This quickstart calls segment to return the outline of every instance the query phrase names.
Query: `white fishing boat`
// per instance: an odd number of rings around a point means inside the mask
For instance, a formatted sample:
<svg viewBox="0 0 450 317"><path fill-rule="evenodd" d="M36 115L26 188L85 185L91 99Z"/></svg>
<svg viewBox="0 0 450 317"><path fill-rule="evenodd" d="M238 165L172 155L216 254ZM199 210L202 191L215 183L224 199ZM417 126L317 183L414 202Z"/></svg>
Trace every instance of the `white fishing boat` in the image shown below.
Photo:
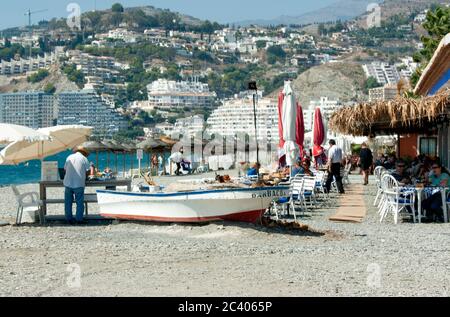
<svg viewBox="0 0 450 317"><path fill-rule="evenodd" d="M125 192L102 190L97 191L100 213L103 217L115 219L138 220L165 222L207 222L221 220L247 222L253 223L260 219L273 200L288 195L288 188L283 186L277 187L239 188L232 188L212 190L199 190L186 192L164 193L153 193Z"/></svg>

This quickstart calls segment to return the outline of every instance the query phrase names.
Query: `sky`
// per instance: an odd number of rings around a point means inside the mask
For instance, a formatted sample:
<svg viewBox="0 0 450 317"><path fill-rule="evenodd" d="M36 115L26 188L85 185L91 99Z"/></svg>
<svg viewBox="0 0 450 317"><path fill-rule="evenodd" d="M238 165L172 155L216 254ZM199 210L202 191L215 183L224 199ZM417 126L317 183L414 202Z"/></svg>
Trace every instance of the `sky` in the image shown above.
<svg viewBox="0 0 450 317"><path fill-rule="evenodd" d="M171 10L186 14L203 19L207 19L221 23L229 23L246 20L263 19L270 19L275 18L281 15L289 15L294 16L320 8L324 7L332 3L338 0L283 0L279 1L269 0L151 0L14 0L5 5L4 3L0 15L0 29L11 27L28 25L28 19L25 13L29 8L33 11L47 10L48 11L36 13L32 18L32 24L45 19L49 20L54 17L67 17L68 13L66 9L69 3L79 3L82 12L90 11L95 8L100 9L110 8L113 3L119 2L126 7L145 5L151 5L158 8L167 8Z"/></svg>

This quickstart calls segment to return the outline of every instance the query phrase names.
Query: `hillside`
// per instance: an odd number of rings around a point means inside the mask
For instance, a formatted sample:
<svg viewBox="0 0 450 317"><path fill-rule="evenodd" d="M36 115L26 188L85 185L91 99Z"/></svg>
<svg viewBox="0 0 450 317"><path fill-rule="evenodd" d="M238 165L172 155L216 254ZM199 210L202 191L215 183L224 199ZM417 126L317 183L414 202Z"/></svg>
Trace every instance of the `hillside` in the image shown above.
<svg viewBox="0 0 450 317"><path fill-rule="evenodd" d="M165 11L167 12L168 11L162 9L156 8L152 6L141 6L143 7L127 8L125 12L129 11L138 10L142 10L146 15L155 17ZM203 22L202 20L191 16L179 13L175 13L179 16L180 20L179 22L183 24L197 26L201 25Z"/></svg>
<svg viewBox="0 0 450 317"><path fill-rule="evenodd" d="M384 0L384 2L380 4L381 10L381 19L386 20L393 16L400 15L410 16L412 14L416 14L422 10L430 8L431 5L443 1L429 0ZM367 14L363 14L356 20L361 27L366 25Z"/></svg>
<svg viewBox="0 0 450 317"><path fill-rule="evenodd" d="M301 25L319 23L330 22L339 20L344 21L356 19L361 23L365 23L366 19L366 11L369 4L374 3L380 3L381 9L382 21L394 15L401 14L409 15L414 12L417 12L430 7L430 5L437 3L443 3L446 1L432 0L340 0L335 3L320 9L305 13L301 15L283 16L268 20L250 20L238 22L235 24L246 26L253 24L262 25L277 25L282 24L286 25L293 24Z"/></svg>
<svg viewBox="0 0 450 317"><path fill-rule="evenodd" d="M339 62L341 63L334 63L326 64L314 67L301 74L298 78L293 81L293 88L302 105L308 105L311 100L318 99L322 96L334 99L338 99L343 102L358 100L365 98L363 90L365 79L364 71L360 65L355 63ZM277 91L271 95L276 95Z"/></svg>
<svg viewBox="0 0 450 317"><path fill-rule="evenodd" d="M264 25L277 25L282 24L286 25L293 24L301 25L334 21L340 20L345 21L353 19L359 16L365 12L368 5L375 2L379 2L382 0L340 0L335 3L320 9L296 16L283 16L270 20L249 20L236 23L239 25L249 25L253 24Z"/></svg>
<svg viewBox="0 0 450 317"><path fill-rule="evenodd" d="M59 92L67 90L78 90L76 84L68 80L65 74L60 71L59 67L55 65L49 71L50 75L40 82L32 84L27 81L27 76L16 76L12 77L0 76L0 93L11 93L17 91L42 91L47 84L50 83L54 85L56 89L56 92Z"/></svg>
<svg viewBox="0 0 450 317"><path fill-rule="evenodd" d="M133 7L125 8L123 12L114 12L110 9L84 12L81 19L86 31L104 32L123 24L127 25L129 29L142 31L146 28L157 27L166 27L172 29L180 28L195 29L203 26L205 21L194 17L165 9L161 9L150 6ZM57 17L50 20L40 22L39 25L33 25L33 30L55 30L68 29L66 19ZM3 35L8 37L17 36L28 29L24 27L15 27L2 30Z"/></svg>

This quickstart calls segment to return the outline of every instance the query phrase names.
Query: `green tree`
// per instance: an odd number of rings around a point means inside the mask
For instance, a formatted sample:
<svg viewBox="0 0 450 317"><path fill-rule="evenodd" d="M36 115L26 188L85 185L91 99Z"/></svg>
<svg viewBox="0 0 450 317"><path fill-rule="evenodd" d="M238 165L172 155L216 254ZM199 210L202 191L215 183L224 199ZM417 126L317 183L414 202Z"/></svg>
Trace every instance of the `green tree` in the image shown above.
<svg viewBox="0 0 450 317"><path fill-rule="evenodd" d="M65 66L64 66L62 70L66 74L68 79L71 81L76 83L79 88L81 88L84 86L85 82L85 80L83 72L79 70L77 70L75 65L74 64L70 64Z"/></svg>
<svg viewBox="0 0 450 317"><path fill-rule="evenodd" d="M286 57L286 53L282 48L281 46L275 45L270 47L267 50L267 60L269 64L274 64L278 61L284 62L282 61L284 61Z"/></svg>
<svg viewBox="0 0 450 317"><path fill-rule="evenodd" d="M211 42L211 36L214 31L214 27L212 23L208 20L206 20L201 26L201 32L208 34L208 41Z"/></svg>
<svg viewBox="0 0 450 317"><path fill-rule="evenodd" d="M100 12L96 11L93 11L85 13L85 18L89 21L91 26L93 30L98 31L100 31L102 28L102 22L101 24L102 15Z"/></svg>
<svg viewBox="0 0 450 317"><path fill-rule="evenodd" d="M422 65L416 71L414 75L411 80L413 85L416 85L426 64L428 64L437 48L440 42L444 36L450 32L450 7L442 7L438 6L433 10L428 11L427 15L426 20L423 24L423 26L428 33L429 36L423 36L421 39L425 47L413 56L416 62L420 62Z"/></svg>
<svg viewBox="0 0 450 317"><path fill-rule="evenodd" d="M113 4L111 8L112 12L118 13L122 13L124 12L124 8L120 3L116 3L114 4Z"/></svg>
<svg viewBox="0 0 450 317"><path fill-rule="evenodd" d="M260 40L256 41L257 50L258 49L264 49L266 47L267 41L263 40Z"/></svg>
<svg viewBox="0 0 450 317"><path fill-rule="evenodd" d="M41 68L38 72L27 77L27 81L31 83L35 83L39 82L43 80L47 77L49 76L49 74L48 70L42 69Z"/></svg>
<svg viewBox="0 0 450 317"><path fill-rule="evenodd" d="M122 23L123 19L123 14L121 13L113 13L110 18L110 24L115 25L113 26L118 26Z"/></svg>
<svg viewBox="0 0 450 317"><path fill-rule="evenodd" d="M364 89L366 93L371 89L376 88L382 86L378 82L375 77L370 76L365 82L364 85Z"/></svg>
<svg viewBox="0 0 450 317"><path fill-rule="evenodd" d="M50 94L54 94L56 92L56 88L52 83L48 83L44 88L44 92Z"/></svg>

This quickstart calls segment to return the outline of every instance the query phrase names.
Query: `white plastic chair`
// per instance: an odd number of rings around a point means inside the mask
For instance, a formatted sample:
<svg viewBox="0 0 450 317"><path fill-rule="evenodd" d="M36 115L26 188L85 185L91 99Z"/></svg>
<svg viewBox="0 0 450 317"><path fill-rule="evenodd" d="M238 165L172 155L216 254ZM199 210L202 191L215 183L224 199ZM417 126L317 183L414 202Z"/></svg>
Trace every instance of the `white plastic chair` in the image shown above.
<svg viewBox="0 0 450 317"><path fill-rule="evenodd" d="M380 198L381 201L382 192L381 183L382 173L387 170L385 168L381 166L377 166L374 170L374 174L376 182L377 189L377 193L374 201L373 206L376 206L377 204L378 199Z"/></svg>
<svg viewBox="0 0 450 317"><path fill-rule="evenodd" d="M310 207L312 207L317 203L316 196L316 178L313 176L304 176L303 180L304 180L303 190L302 194L304 201L308 200Z"/></svg>
<svg viewBox="0 0 450 317"><path fill-rule="evenodd" d="M350 185L350 181L349 176L351 168L351 164L347 164L344 168L341 169L341 172L342 182L344 186L349 185Z"/></svg>
<svg viewBox="0 0 450 317"><path fill-rule="evenodd" d="M414 223L416 222L415 209L415 192L413 189L409 190L409 189L400 187L398 183L394 177L390 175L386 174L382 177L382 187L383 193L385 197L385 201L380 212L380 222L381 224L389 212L393 213L394 219L394 223L397 224L398 222L398 216L401 212L406 211L408 207L412 210L412 214Z"/></svg>
<svg viewBox="0 0 450 317"><path fill-rule="evenodd" d="M18 205L16 217L16 224L19 225L22 221L23 212L34 213L38 212L41 223L43 222L43 216L41 213L41 209L42 203L39 199L39 194L36 192L29 192L21 194L16 186L11 186L11 187L16 199Z"/></svg>
<svg viewBox="0 0 450 317"><path fill-rule="evenodd" d="M305 178L303 177L293 177L295 178L291 180L291 184L289 202L290 206L292 209L295 221L297 220L296 215L296 211L295 207L300 206L304 214L305 210L307 210L306 202L304 198L304 190Z"/></svg>
<svg viewBox="0 0 450 317"><path fill-rule="evenodd" d="M273 200L271 209L274 211L276 219L279 220L280 213L281 214L286 214L288 209L286 208L290 205L290 201L292 184L291 182L282 182L284 183L279 183L278 186L288 186L290 187L289 192L289 196L287 197L281 197L274 200ZM280 212L279 208L281 207L281 212Z"/></svg>

